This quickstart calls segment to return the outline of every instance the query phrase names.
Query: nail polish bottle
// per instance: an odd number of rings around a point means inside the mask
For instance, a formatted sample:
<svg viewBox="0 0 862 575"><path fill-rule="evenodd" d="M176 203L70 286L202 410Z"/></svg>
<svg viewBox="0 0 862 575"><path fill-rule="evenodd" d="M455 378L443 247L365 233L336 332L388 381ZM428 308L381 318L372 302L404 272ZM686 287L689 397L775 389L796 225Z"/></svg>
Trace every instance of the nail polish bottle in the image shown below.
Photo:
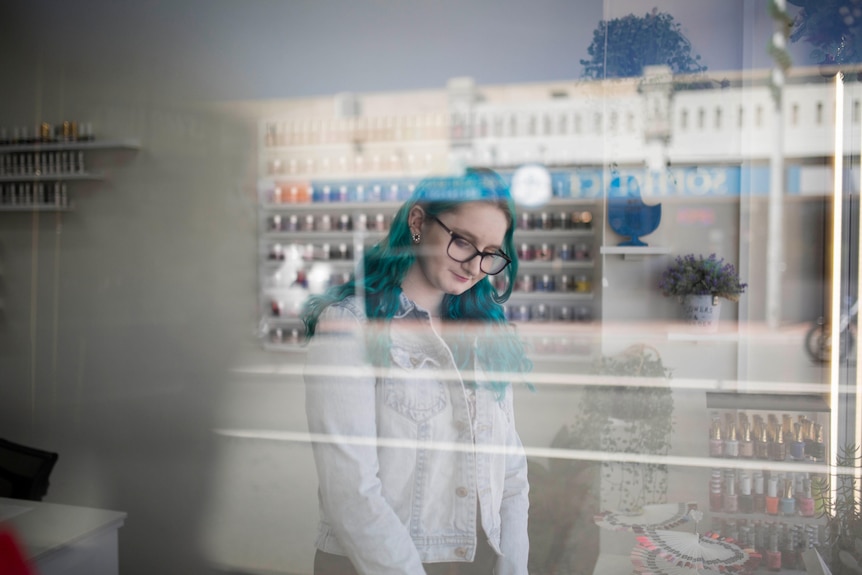
<svg viewBox="0 0 862 575"><path fill-rule="evenodd" d="M757 440L755 442L755 458L763 460L768 459L768 442L767 429L765 425L761 425L760 429L760 433Z"/></svg>
<svg viewBox="0 0 862 575"><path fill-rule="evenodd" d="M739 442L739 457L741 458L750 459L754 457L754 443L752 440L751 430L750 426L746 423L743 428L743 434L742 438Z"/></svg>
<svg viewBox="0 0 862 575"><path fill-rule="evenodd" d="M807 418L803 418L802 423L803 439L805 443L805 452L807 458L810 452L812 443L814 442L813 431L813 422Z"/></svg>
<svg viewBox="0 0 862 575"><path fill-rule="evenodd" d="M723 457L724 453L724 442L722 438L720 423L717 421L713 421L711 430L710 445L710 457Z"/></svg>
<svg viewBox="0 0 862 575"><path fill-rule="evenodd" d="M739 542L738 541L739 537L739 530L736 521L732 519L728 519L725 523L725 527L721 534L724 538Z"/></svg>
<svg viewBox="0 0 862 575"><path fill-rule="evenodd" d="M793 424L791 416L788 414L783 414L782 417L783 442L786 444L790 444L794 440L793 433Z"/></svg>
<svg viewBox="0 0 862 575"><path fill-rule="evenodd" d="M754 510L754 504L752 492L752 481L751 476L747 473L742 473L740 476L740 493L738 497L738 503L739 511L744 514L751 514Z"/></svg>
<svg viewBox="0 0 862 575"><path fill-rule="evenodd" d="M801 554L813 547L812 537L816 532L815 527L809 524L805 526L805 528L801 530L801 541L798 547L800 555L800 561L805 562L802 558Z"/></svg>
<svg viewBox="0 0 862 575"><path fill-rule="evenodd" d="M770 477L768 481L768 485L766 501L766 513L770 515L778 515L779 511L778 484L778 477Z"/></svg>
<svg viewBox="0 0 862 575"><path fill-rule="evenodd" d="M711 475L709 491L709 501L710 511L715 512L721 512L723 507L722 494L722 473L720 469L713 469Z"/></svg>
<svg viewBox="0 0 862 575"><path fill-rule="evenodd" d="M798 502L800 514L805 517L813 517L815 514L815 504L812 496L811 481L810 479L804 479L803 482L804 487L802 496L799 498Z"/></svg>
<svg viewBox="0 0 862 575"><path fill-rule="evenodd" d="M792 516L796 514L796 501L793 495L793 482L790 480L784 480L784 495L779 504L781 515Z"/></svg>
<svg viewBox="0 0 862 575"><path fill-rule="evenodd" d="M769 537L769 547L766 553L767 563L767 568L771 571L780 571L782 565L781 561L782 557L778 547L778 533L774 530Z"/></svg>
<svg viewBox="0 0 862 575"><path fill-rule="evenodd" d="M739 538L738 542L739 546L745 549L754 549L754 538L753 531L750 525L746 521L742 521L744 522L739 526Z"/></svg>
<svg viewBox="0 0 862 575"><path fill-rule="evenodd" d="M738 503L738 497L735 488L735 480L732 474L727 474L725 481L725 489L723 495L723 511L726 513L735 513L739 510Z"/></svg>
<svg viewBox="0 0 862 575"><path fill-rule="evenodd" d="M737 458L739 455L739 442L737 438L736 425L731 423L728 428L728 437L724 444L724 456L730 458Z"/></svg>
<svg viewBox="0 0 862 575"><path fill-rule="evenodd" d="M792 459L795 460L800 461L805 459L805 444L802 435L802 426L798 423L794 423L794 439L790 445L790 454Z"/></svg>
<svg viewBox="0 0 862 575"><path fill-rule="evenodd" d="M760 473L754 474L754 513L766 513L766 496L764 490L764 476Z"/></svg>
<svg viewBox="0 0 862 575"><path fill-rule="evenodd" d="M824 437L823 426L819 424L814 424L814 442L811 444L809 458L816 462L825 462L826 453L824 441Z"/></svg>
<svg viewBox="0 0 862 575"><path fill-rule="evenodd" d="M756 521L754 527L754 549L764 557L768 547L768 531L766 525L760 521Z"/></svg>
<svg viewBox="0 0 862 575"><path fill-rule="evenodd" d="M795 529L786 524L782 524L783 526L782 564L782 568L792 570L797 568L799 558L797 548L797 534Z"/></svg>
<svg viewBox="0 0 862 575"><path fill-rule="evenodd" d="M779 425L776 430L775 436L768 446L769 458L774 461L784 461L786 458L786 447L787 445L784 441L782 426Z"/></svg>

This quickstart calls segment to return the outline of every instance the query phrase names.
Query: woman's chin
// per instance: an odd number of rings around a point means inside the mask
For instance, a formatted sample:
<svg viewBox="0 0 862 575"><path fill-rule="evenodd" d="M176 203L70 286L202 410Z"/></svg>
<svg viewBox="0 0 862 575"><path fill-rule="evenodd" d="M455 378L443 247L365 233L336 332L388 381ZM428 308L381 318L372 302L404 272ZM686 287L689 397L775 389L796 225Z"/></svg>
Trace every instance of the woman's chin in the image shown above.
<svg viewBox="0 0 862 575"><path fill-rule="evenodd" d="M449 295L458 296L463 294L470 289L474 285L470 281L462 284L457 284L450 287L446 292Z"/></svg>

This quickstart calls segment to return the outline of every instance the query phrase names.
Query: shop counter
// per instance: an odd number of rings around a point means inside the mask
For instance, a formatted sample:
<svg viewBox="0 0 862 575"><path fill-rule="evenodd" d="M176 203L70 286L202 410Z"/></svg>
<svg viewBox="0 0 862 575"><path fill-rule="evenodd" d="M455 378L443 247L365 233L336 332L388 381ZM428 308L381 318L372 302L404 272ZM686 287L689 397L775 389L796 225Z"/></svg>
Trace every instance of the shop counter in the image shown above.
<svg viewBox="0 0 862 575"><path fill-rule="evenodd" d="M124 523L127 514L122 512L52 503L0 498L0 526L11 528L23 546L26 555L41 575L117 575L119 571L118 564L118 530Z"/></svg>

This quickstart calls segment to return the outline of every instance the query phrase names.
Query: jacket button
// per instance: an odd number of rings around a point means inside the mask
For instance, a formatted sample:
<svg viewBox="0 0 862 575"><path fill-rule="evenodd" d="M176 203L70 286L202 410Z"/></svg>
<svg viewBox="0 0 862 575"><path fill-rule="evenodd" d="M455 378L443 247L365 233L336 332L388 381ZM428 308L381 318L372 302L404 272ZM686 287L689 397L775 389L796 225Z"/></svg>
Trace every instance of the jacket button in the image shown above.
<svg viewBox="0 0 862 575"><path fill-rule="evenodd" d="M469 494L467 488L463 487L458 487L455 491L456 495L459 497L465 497Z"/></svg>
<svg viewBox="0 0 862 575"><path fill-rule="evenodd" d="M455 549L454 553L457 557L461 558L465 558L467 555L467 549L463 547L460 547Z"/></svg>

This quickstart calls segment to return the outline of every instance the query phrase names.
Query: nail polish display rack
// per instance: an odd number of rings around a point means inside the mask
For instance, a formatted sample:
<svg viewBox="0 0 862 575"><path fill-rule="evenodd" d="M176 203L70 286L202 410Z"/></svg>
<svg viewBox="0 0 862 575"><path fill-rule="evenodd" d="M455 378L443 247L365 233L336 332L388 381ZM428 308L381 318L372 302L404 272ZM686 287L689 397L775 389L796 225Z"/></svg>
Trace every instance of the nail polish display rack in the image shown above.
<svg viewBox="0 0 862 575"><path fill-rule="evenodd" d="M733 410L713 411L709 429L709 456L716 461L709 478L709 500L710 530L724 537L734 539L739 545L760 555L762 571L803 571L801 552L824 543L827 535L821 513L827 493L823 483L829 451L825 439L828 428L828 412L778 413L767 411L756 413Z"/></svg>
<svg viewBox="0 0 862 575"><path fill-rule="evenodd" d="M291 148L272 145L273 140L267 131L271 121L260 125L261 158L257 193L259 210L260 334L266 350L297 351L305 333L299 315L307 295L347 281L366 249L385 236L397 210L410 195L423 177L387 174L315 179L274 170L273 165L290 166ZM566 332L566 326L584 325L598 318L594 282L599 277L597 229L601 220L601 202L594 199L571 198L562 191L540 208L519 211L514 240L519 258L519 269L510 299L504 306L508 319L523 326L521 332L535 354L555 356L588 355L593 350L580 339ZM499 292L506 288L506 274L490 278Z"/></svg>
<svg viewBox="0 0 862 575"><path fill-rule="evenodd" d="M364 250L387 234L394 213L404 200L373 199L367 202L330 202L282 203L267 201L273 194L264 192L261 207L262 316L269 347L288 347L298 345L303 332L298 316L304 301L303 292L317 281L324 286L340 284L348 280ZM512 295L505 308L509 320L521 323L584 323L593 320L593 231L591 223L572 224L569 218L563 224L562 215L575 219L592 212L569 202L553 201L551 207L556 210L560 227L528 228L524 222L515 234L521 257L518 274ZM576 350L560 338L549 341L543 336L537 348L544 353L570 353ZM505 274L490 279L498 290L506 289ZM527 213L538 221L547 211Z"/></svg>
<svg viewBox="0 0 862 575"><path fill-rule="evenodd" d="M31 134L24 128L8 129L0 126L0 212L65 211L73 208L68 187L75 182L99 181L105 178L103 174L89 170L88 152L103 150L136 150L140 148L139 142L132 140L95 140L91 126L79 131L76 122L64 122L56 125L43 123Z"/></svg>

